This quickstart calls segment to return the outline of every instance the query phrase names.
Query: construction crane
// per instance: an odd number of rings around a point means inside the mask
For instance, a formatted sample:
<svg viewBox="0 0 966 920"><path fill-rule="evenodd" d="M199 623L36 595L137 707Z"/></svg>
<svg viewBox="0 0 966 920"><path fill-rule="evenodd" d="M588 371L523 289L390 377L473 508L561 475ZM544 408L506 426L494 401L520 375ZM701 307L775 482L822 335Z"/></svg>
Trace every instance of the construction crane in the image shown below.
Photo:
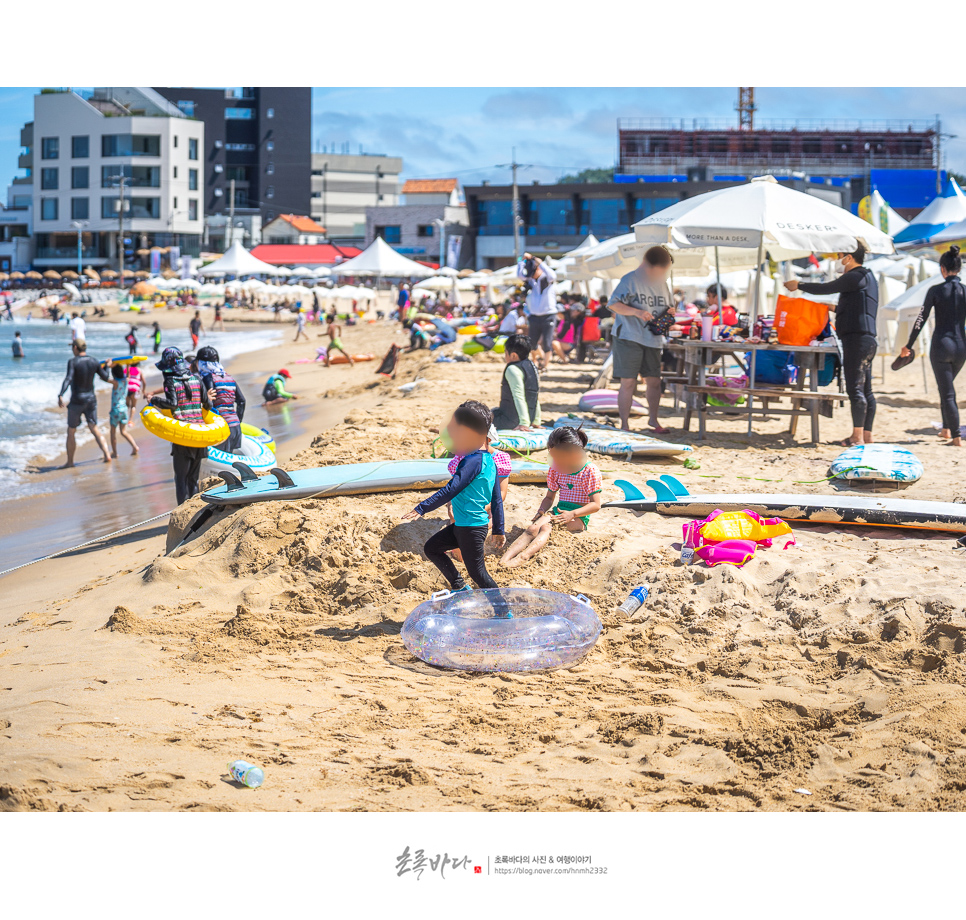
<svg viewBox="0 0 966 920"><path fill-rule="evenodd" d="M746 131L752 131L754 128L754 113L757 107L754 100L754 87L739 87L738 102L736 107L739 117L739 130Z"/></svg>

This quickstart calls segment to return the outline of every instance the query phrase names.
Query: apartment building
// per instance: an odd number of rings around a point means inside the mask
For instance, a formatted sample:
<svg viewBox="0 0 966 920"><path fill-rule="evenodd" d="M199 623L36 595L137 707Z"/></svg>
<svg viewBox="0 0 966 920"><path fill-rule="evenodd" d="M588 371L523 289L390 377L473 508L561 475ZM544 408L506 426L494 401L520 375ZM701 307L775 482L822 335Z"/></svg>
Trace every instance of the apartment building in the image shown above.
<svg viewBox="0 0 966 920"><path fill-rule="evenodd" d="M311 159L311 217L326 228L328 238L334 242L347 244L362 243L366 238L366 208L396 206L399 202L399 176L403 168L402 158L375 154L313 153Z"/></svg>

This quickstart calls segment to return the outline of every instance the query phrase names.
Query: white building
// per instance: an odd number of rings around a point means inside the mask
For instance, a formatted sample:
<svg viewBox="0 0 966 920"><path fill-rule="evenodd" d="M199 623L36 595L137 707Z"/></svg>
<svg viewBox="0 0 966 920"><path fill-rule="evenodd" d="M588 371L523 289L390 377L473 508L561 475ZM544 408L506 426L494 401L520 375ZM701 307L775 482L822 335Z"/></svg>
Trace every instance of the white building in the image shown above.
<svg viewBox="0 0 966 920"><path fill-rule="evenodd" d="M313 153L312 158L311 183L311 217L326 228L328 240L338 243L361 243L366 235L366 208L378 206L396 206L399 202L399 178L404 162L398 157L364 154Z"/></svg>
<svg viewBox="0 0 966 920"><path fill-rule="evenodd" d="M0 272L8 273L14 271L26 272L31 269L33 252L32 231L32 221L33 199L31 177L25 176L14 180L7 190L6 204L0 207ZM21 133L21 142L29 144L30 132L25 128Z"/></svg>
<svg viewBox="0 0 966 920"><path fill-rule="evenodd" d="M271 245L287 244L292 245L318 245L326 242L326 232L325 228L309 217L292 214L281 214L263 228L262 237L265 243Z"/></svg>
<svg viewBox="0 0 966 920"><path fill-rule="evenodd" d="M123 228L124 249L132 253L154 247L176 247L185 255L199 254L203 227L204 176L204 123L186 117L177 107L148 87L116 87L95 90L87 96L74 91L46 90L35 97L31 144L19 160L33 178L34 265L39 268L71 267L77 264L77 231L81 229L84 265L116 267L119 230ZM123 224L119 225L120 178L124 176ZM133 254L127 261L135 265Z"/></svg>

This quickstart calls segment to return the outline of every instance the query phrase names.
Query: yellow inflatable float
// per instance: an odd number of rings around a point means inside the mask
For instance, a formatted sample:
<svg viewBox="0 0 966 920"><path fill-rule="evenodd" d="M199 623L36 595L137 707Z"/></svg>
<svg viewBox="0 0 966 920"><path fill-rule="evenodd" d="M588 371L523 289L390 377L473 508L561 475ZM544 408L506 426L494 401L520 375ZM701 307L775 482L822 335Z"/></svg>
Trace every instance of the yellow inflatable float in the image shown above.
<svg viewBox="0 0 966 920"><path fill-rule="evenodd" d="M222 417L207 410L203 410L204 423L189 423L174 418L169 410L162 410L152 406L146 406L141 412L141 418L147 431L172 443L187 447L208 447L216 445L226 440L230 433L228 425ZM259 429L259 434L264 435Z"/></svg>
<svg viewBox="0 0 966 920"><path fill-rule="evenodd" d="M276 445L275 441L269 433L264 429L242 422L240 426L241 433L250 437L257 441L274 454L276 453Z"/></svg>
<svg viewBox="0 0 966 920"><path fill-rule="evenodd" d="M461 335L475 335L480 334L483 330L479 326L474 324L461 327L456 331Z"/></svg>

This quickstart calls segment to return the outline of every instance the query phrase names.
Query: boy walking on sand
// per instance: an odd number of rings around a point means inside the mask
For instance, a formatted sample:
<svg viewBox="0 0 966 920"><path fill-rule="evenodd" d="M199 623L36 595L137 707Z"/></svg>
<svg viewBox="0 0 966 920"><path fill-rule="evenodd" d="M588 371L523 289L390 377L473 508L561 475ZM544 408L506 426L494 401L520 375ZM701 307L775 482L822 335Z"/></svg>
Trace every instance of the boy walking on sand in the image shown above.
<svg viewBox="0 0 966 920"><path fill-rule="evenodd" d="M490 521L487 506L491 507L493 535L488 539L496 549L505 545L503 500L494 457L487 451L487 437L493 417L484 405L476 403L462 405L456 409L447 427L453 453L462 457L449 483L404 516L403 521L413 520L448 503L452 504L453 522L428 539L424 548L426 554L447 580L454 591L471 590L447 553L458 548L468 573L477 586L484 589L499 587L486 570L484 555Z"/></svg>
<svg viewBox="0 0 966 920"><path fill-rule="evenodd" d="M326 367L330 366L331 359L333 351L339 351L347 358L350 365L354 366L354 361L352 357L346 349L341 340L341 327L336 321L336 316L334 313L327 316L327 324L326 334L329 336L330 344L326 352Z"/></svg>

